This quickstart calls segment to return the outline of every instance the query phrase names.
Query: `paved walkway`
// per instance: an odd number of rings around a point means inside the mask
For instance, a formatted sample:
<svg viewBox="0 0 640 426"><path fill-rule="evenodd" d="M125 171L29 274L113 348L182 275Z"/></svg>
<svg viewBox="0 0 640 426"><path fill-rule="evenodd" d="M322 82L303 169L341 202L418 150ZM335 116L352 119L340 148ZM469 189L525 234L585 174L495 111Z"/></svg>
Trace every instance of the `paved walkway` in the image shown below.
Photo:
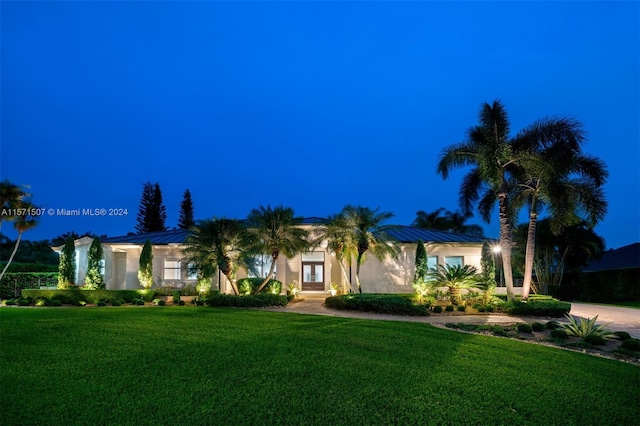
<svg viewBox="0 0 640 426"><path fill-rule="evenodd" d="M508 316L503 314L455 315L406 316L347 311L342 311L326 308L324 304L325 296L308 297L304 296L304 300L290 304L286 307L272 308L265 308L273 311L317 315L322 315L346 318L415 322L430 324L459 323L482 324L519 323L546 322L550 318L522 317ZM590 318L599 314L598 320L604 322L614 322L610 328L617 331L626 331L636 338L640 338L640 310L629 308L620 308L608 306L576 303L572 305L571 314ZM564 319L558 319L559 322L565 322Z"/></svg>

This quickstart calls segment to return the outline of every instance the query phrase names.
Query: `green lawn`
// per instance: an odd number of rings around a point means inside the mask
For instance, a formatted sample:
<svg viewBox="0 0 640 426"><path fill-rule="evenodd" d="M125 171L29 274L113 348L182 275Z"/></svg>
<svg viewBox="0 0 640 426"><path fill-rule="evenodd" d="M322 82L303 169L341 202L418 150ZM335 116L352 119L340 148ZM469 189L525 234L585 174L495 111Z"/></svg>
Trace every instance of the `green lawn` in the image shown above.
<svg viewBox="0 0 640 426"><path fill-rule="evenodd" d="M1 424L127 425L286 424L361 424L568 425L635 424L640 414L640 368L625 363L517 341L453 332L421 324L386 321L371 321L248 310L183 307L110 307L102 308L0 309L0 398Z"/></svg>

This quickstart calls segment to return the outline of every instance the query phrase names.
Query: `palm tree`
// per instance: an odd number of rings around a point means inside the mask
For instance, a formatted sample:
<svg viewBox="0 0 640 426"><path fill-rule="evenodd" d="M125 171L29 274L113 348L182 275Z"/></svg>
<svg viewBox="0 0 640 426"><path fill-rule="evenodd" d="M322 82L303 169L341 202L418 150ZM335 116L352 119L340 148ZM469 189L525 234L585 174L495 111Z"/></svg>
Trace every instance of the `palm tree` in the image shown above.
<svg viewBox="0 0 640 426"><path fill-rule="evenodd" d="M428 229L438 230L478 236L483 236L483 229L478 225L467 225L466 221L473 216L470 212L464 213L457 211L453 212L440 208L436 210L428 213L421 210L416 213L416 218L412 224L412 226Z"/></svg>
<svg viewBox="0 0 640 426"><path fill-rule="evenodd" d="M15 220L17 216L14 212L18 209L24 208L22 202L31 195L23 190L28 188L28 186L24 185L22 187L13 183L6 179L0 182L0 212L2 213L0 216L0 228L3 221L11 221Z"/></svg>
<svg viewBox="0 0 640 426"><path fill-rule="evenodd" d="M28 201L21 200L18 205L20 209L24 209L22 214L16 215L13 220L14 228L19 232L12 252L5 266L0 274L0 279L1 281L15 256L21 241L22 234L26 231L36 227L38 223L38 216L34 216L29 212L39 209Z"/></svg>
<svg viewBox="0 0 640 426"><path fill-rule="evenodd" d="M391 225L385 225L382 223L394 216L389 212L382 212L378 213L379 208L373 210L367 207L347 205L343 209L341 213L350 232L348 239L353 242L357 251L356 258L356 282L359 293L362 293L361 281L359 275L361 266L365 259L365 252L370 251L377 259L382 260L387 256L397 258L399 252L399 248L396 240L387 232L395 227Z"/></svg>
<svg viewBox="0 0 640 426"><path fill-rule="evenodd" d="M267 207L261 206L257 209L253 209L248 216L248 234L250 239L248 247L254 252L267 254L271 255L271 267L265 279L255 292L259 293L270 280L275 269L277 259L281 253L290 258L307 250L311 245L309 241L309 233L300 227L304 218L294 216L293 208L280 206L273 208L269 205Z"/></svg>
<svg viewBox="0 0 640 426"><path fill-rule="evenodd" d="M477 286L478 281L477 270L474 266L468 265L438 265L436 270L431 270L430 275L434 282L436 287L447 287L449 292L449 296L452 303L458 305L461 301L461 290L467 288L473 288Z"/></svg>
<svg viewBox="0 0 640 426"><path fill-rule="evenodd" d="M556 234L560 233L564 227L579 223L582 219L578 213L585 214L588 225L593 226L605 217L607 205L602 188L608 175L605 165L601 160L583 154L581 148L585 138L581 123L571 118L551 118L537 122L525 129L514 139L513 144L521 154L513 175L514 182L513 186L515 195L513 201L515 210L526 204L529 210L529 219L525 258L525 266L522 298L527 299L530 291L534 266L536 227L538 215L544 209L549 210L551 230Z"/></svg>
<svg viewBox="0 0 640 426"><path fill-rule="evenodd" d="M327 245L326 250L335 256L341 269L343 279L352 291L352 286L346 270L346 265L351 266L353 258L357 257L357 244L353 236L352 229L343 213L328 216L326 223L315 232L315 236L313 244L315 247L325 241Z"/></svg>
<svg viewBox="0 0 640 426"><path fill-rule="evenodd" d="M464 177L460 190L460 200L464 215L471 212L473 204L477 202L478 211L485 221L489 223L492 210L497 199L499 208L500 234L500 243L507 296L509 300L514 300L513 279L511 264L512 232L512 222L513 212L509 204L509 193L508 178L510 168L514 165L515 157L509 138L509 122L506 110L500 101L495 100L492 105L486 103L482 106L479 117L480 124L469 129L467 140L448 147L443 150L436 170L444 179L448 178L450 170L458 167L473 166L472 170Z"/></svg>
<svg viewBox="0 0 640 426"><path fill-rule="evenodd" d="M235 294L239 293L236 284L236 272L238 267L248 267L248 257L244 249L246 242L246 229L238 219L214 218L208 220L198 221L185 241L186 246L183 252L185 259L198 273L201 278L211 278L218 269L227 277Z"/></svg>

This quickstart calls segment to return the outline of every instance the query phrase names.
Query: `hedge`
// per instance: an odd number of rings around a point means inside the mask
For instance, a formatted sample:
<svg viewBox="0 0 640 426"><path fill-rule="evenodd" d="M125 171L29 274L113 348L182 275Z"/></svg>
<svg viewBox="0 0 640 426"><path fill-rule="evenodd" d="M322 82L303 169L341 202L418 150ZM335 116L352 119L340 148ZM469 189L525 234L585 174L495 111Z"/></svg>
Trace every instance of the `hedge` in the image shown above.
<svg viewBox="0 0 640 426"><path fill-rule="evenodd" d="M337 296L329 297L325 300L325 307L341 310L359 311L389 314L417 316L424 316L429 315L426 306L415 304L410 297L399 294L349 294Z"/></svg>
<svg viewBox="0 0 640 426"><path fill-rule="evenodd" d="M37 272L50 272L57 273L58 269L58 264L30 263L12 262L8 268L7 272L12 273ZM7 262L0 262L0 269L4 268Z"/></svg>
<svg viewBox="0 0 640 426"><path fill-rule="evenodd" d="M511 315L533 316L554 317L561 317L569 313L571 307L571 303L554 300L531 300L526 302L515 301L506 303L503 309L503 311Z"/></svg>
<svg viewBox="0 0 640 426"><path fill-rule="evenodd" d="M586 302L609 303L635 301L640 300L640 268L627 269L593 272L566 276L561 286L550 286L549 290L552 295L564 300L573 300Z"/></svg>
<svg viewBox="0 0 640 426"><path fill-rule="evenodd" d="M265 293L261 294L241 296L225 294L215 294L207 298L205 302L208 306L217 307L259 307L282 306L286 306L288 303L288 296Z"/></svg>
<svg viewBox="0 0 640 426"><path fill-rule="evenodd" d="M20 290L27 289L38 289L42 286L57 286L58 273L46 272L34 272L30 273L6 273L2 280L0 283L0 299L7 299L17 296L16 291L19 296Z"/></svg>
<svg viewBox="0 0 640 426"><path fill-rule="evenodd" d="M78 289L56 290L42 290L28 289L22 291L22 296L33 300L44 299L48 301L59 300L65 304L77 304L82 301L87 303L96 304L101 300L109 303L115 300L120 300L130 304L133 299L140 298L149 301L153 300L157 294L153 291L135 290L84 290Z"/></svg>

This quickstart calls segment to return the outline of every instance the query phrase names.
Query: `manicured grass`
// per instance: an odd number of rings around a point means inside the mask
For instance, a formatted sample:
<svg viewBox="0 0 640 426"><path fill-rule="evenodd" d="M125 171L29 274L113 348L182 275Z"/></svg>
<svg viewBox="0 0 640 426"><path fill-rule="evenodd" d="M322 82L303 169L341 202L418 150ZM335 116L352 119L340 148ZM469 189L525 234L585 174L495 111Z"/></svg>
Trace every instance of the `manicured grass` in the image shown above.
<svg viewBox="0 0 640 426"><path fill-rule="evenodd" d="M135 425L152 424L333 424L483 424L577 425L635 424L640 413L639 398L640 367L615 361L511 340L459 333L416 323L373 321L247 310L186 307L107 307L99 308L0 308L0 364L2 424L74 425L101 424Z"/></svg>

